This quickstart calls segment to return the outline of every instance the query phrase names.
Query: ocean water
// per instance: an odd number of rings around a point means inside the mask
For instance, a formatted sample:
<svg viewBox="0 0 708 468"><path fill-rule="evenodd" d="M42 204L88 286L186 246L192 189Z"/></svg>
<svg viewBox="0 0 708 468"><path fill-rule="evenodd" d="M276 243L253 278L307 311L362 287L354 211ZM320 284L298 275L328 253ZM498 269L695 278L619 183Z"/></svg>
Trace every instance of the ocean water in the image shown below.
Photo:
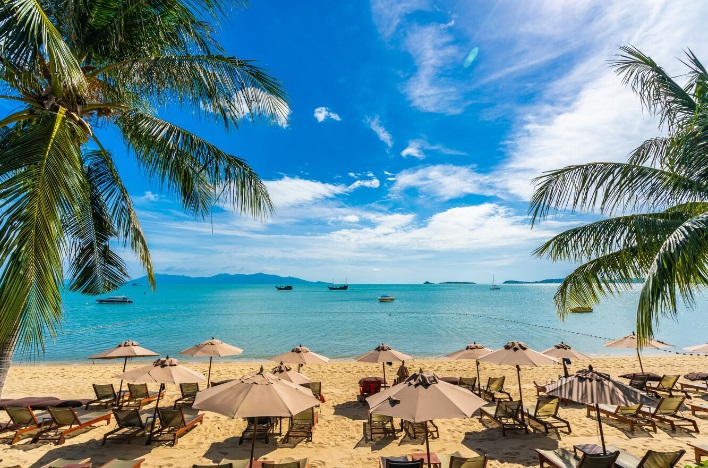
<svg viewBox="0 0 708 468"><path fill-rule="evenodd" d="M129 339L163 355L173 355L212 336L244 349L242 356L227 359L260 360L284 352L300 344L334 359L349 359L369 351L383 342L402 352L418 357L440 357L476 340L491 348L498 348L510 340L521 340L539 351L563 341L590 355L630 355L634 351L603 348L604 341L632 333L638 289L598 305L592 314L573 314L563 322L556 315L552 299L557 285L502 285L500 291L490 291L487 285L350 285L349 291L329 291L324 284L296 285L292 291L277 291L273 285L221 285L159 286L155 293L144 286L127 286L114 293L128 295L135 303L99 305L94 298L68 293L65 297L65 320L61 334L47 346L38 362L85 361L88 356ZM700 296L695 310L681 310L678 320L662 319L657 338L677 346L673 350L708 341L708 302ZM378 295L393 294L395 303L378 303ZM16 356L17 362L26 362L26 358Z"/></svg>

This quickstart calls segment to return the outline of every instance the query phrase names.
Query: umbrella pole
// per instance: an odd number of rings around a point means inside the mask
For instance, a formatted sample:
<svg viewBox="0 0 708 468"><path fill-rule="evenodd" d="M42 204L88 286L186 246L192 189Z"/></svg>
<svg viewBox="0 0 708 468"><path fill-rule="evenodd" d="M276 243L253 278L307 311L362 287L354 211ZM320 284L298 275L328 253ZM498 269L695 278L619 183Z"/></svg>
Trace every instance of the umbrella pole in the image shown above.
<svg viewBox="0 0 708 468"><path fill-rule="evenodd" d="M253 436L252 439L251 450L249 464L248 466L251 467L253 466L254 458L255 445L256 435L258 424L258 418L257 416L254 420Z"/></svg>
<svg viewBox="0 0 708 468"><path fill-rule="evenodd" d="M599 406L600 405L596 403L596 413L598 421L599 429L599 431L603 453L603 455L606 454L606 450L604 437L601 420L601 416Z"/></svg>
<svg viewBox="0 0 708 468"><path fill-rule="evenodd" d="M524 415L524 411L522 395L522 390L520 376L520 367L517 363L516 367L517 371L517 375L519 390L519 397L521 417L521 421L525 423Z"/></svg>
<svg viewBox="0 0 708 468"><path fill-rule="evenodd" d="M386 385L386 381L385 368L385 362L382 362L383 376L383 385Z"/></svg>
<svg viewBox="0 0 708 468"><path fill-rule="evenodd" d="M149 445L151 442L153 433L155 429L156 420L158 413L159 404L161 395L165 388L165 384L161 382L158 392L158 397L156 401L156 404L151 425L150 433L146 442L146 445Z"/></svg>
<svg viewBox="0 0 708 468"><path fill-rule="evenodd" d="M207 385L207 389L210 385L210 376L211 372L212 362L213 357L210 356L209 368L208 370Z"/></svg>
<svg viewBox="0 0 708 468"><path fill-rule="evenodd" d="M119 387L119 391L116 396L116 406L119 406L121 395L122 390L123 380L121 379ZM125 371L127 363L127 357L125 357L124 360L123 373L125 373Z"/></svg>
<svg viewBox="0 0 708 468"><path fill-rule="evenodd" d="M641 371L643 375L644 372L642 363L641 358L640 352L638 346L636 349L639 362Z"/></svg>
<svg viewBox="0 0 708 468"><path fill-rule="evenodd" d="M479 362L480 361L476 360L477 382L477 388L480 389L481 389L481 383L479 369ZM478 391L477 393L478 395L482 392Z"/></svg>
<svg viewBox="0 0 708 468"><path fill-rule="evenodd" d="M427 464L428 468L431 468L430 453L429 443L429 439L428 426L427 421L425 421L425 438L426 444L427 460Z"/></svg>
<svg viewBox="0 0 708 468"><path fill-rule="evenodd" d="M564 371L564 375L565 377L569 377L569 373L566 362L564 358L562 358L563 367Z"/></svg>

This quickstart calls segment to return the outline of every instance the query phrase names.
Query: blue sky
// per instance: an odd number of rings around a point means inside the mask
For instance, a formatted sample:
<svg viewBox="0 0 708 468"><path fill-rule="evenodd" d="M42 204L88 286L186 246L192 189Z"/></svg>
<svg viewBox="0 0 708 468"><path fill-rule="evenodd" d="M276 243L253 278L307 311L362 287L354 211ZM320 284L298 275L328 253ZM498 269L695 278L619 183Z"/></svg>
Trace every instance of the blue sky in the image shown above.
<svg viewBox="0 0 708 468"><path fill-rule="evenodd" d="M183 215L178 204L158 186L146 182L118 142L112 144L142 220L157 272L203 276L219 273L266 273L358 283L393 283L453 281L529 280L565 276L573 267L532 258L531 251L555 233L591 219L593 215L557 217L531 230L526 215L533 178L545 170L591 161L620 161L641 141L658 133L657 122L642 113L639 102L606 65L621 44L634 44L674 73L682 71L677 58L687 46L708 61L708 34L700 1L443 1L421 0L326 1L254 0L250 9L231 14L218 35L230 55L255 60L283 81L290 98L290 118L279 125L254 125L247 121L234 133L199 120L187 110L164 115L248 162L266 182L278 212L263 223L217 208L210 223ZM130 264L136 277L144 274L131 257Z"/></svg>

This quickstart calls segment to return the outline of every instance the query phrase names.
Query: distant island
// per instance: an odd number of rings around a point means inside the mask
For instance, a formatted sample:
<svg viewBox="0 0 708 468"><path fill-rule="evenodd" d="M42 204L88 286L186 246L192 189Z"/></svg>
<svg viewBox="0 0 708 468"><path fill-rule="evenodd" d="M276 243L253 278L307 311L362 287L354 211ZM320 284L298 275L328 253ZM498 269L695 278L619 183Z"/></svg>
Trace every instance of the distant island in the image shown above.
<svg viewBox="0 0 708 468"><path fill-rule="evenodd" d="M158 285L181 285L191 284L195 285L228 284L248 284L252 285L259 284L326 284L320 281L314 282L290 276L286 277L275 275L261 273L249 274L227 274L223 273L208 277L194 277L182 275L159 274L155 274L155 279ZM143 285L147 284L147 277L143 276L132 280L129 284L139 284Z"/></svg>
<svg viewBox="0 0 708 468"><path fill-rule="evenodd" d="M440 284L477 284L473 282L472 282L452 281L448 281L439 283Z"/></svg>
<svg viewBox="0 0 708 468"><path fill-rule="evenodd" d="M431 284L435 284L429 281L426 281L422 284L430 285Z"/></svg>
<svg viewBox="0 0 708 468"><path fill-rule="evenodd" d="M563 282L565 278L558 278L554 279L545 279L537 281L528 281L508 280L503 282L502 284L558 284Z"/></svg>

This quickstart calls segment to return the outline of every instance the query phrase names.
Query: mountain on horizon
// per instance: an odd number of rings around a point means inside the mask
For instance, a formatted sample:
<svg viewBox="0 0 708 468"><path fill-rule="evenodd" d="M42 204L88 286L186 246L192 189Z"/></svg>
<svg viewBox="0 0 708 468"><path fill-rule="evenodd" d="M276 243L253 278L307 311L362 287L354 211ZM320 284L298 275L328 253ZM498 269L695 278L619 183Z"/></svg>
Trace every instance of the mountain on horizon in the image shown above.
<svg viewBox="0 0 708 468"><path fill-rule="evenodd" d="M285 277L274 275L261 273L249 274L229 274L223 273L208 277L194 277L183 275L159 274L155 274L155 279L158 285L172 285L191 284L195 285L216 284L311 284L321 284L325 282L319 281L315 282L289 276ZM130 283L147 284L147 275L131 280Z"/></svg>

